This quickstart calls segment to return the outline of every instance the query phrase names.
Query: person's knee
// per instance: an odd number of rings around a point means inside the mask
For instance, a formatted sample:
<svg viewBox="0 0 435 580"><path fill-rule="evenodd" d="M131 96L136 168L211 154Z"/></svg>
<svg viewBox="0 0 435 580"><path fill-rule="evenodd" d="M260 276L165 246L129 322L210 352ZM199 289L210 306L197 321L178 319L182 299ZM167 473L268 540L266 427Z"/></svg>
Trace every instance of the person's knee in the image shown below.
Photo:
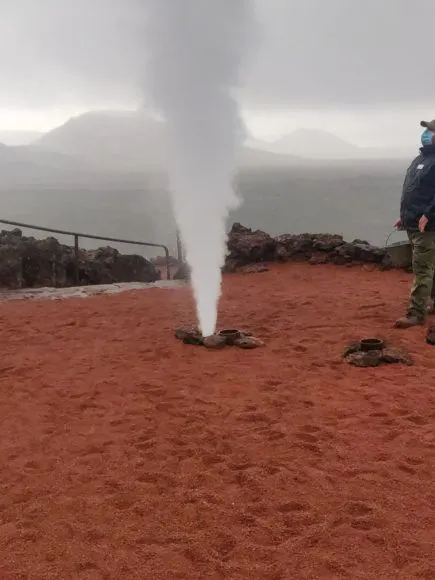
<svg viewBox="0 0 435 580"><path fill-rule="evenodd" d="M433 270L417 269L419 270L415 270L414 277L414 287L419 288L424 287L432 290L433 284Z"/></svg>
<svg viewBox="0 0 435 580"><path fill-rule="evenodd" d="M414 252L413 259L414 266L425 272L431 271L433 276L433 272L435 265L435 249L424 247L426 246L421 246L417 248L416 247Z"/></svg>

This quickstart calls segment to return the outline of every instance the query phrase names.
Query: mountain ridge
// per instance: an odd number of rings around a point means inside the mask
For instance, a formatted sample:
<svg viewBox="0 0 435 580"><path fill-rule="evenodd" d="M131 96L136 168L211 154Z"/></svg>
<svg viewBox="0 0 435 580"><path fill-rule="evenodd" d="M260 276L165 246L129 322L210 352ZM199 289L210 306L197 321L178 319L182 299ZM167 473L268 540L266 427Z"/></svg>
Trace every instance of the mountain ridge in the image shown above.
<svg viewBox="0 0 435 580"><path fill-rule="evenodd" d="M409 148L367 147L359 146L344 139L328 131L321 129L309 129L299 128L279 138L271 143L265 144L267 150L278 153L294 155L304 159L325 160L355 160L396 159L402 159L410 157L418 150Z"/></svg>
<svg viewBox="0 0 435 580"><path fill-rule="evenodd" d="M94 111L71 118L64 124L41 136L32 146L41 150L56 152L83 158L100 166L119 164L123 169L134 170L158 168L166 169L168 162L168 150L164 123L151 118L149 115L135 112L124 112L119 114L112 112ZM244 146L238 154L238 165L285 165L296 161L295 156L276 153L262 149Z"/></svg>

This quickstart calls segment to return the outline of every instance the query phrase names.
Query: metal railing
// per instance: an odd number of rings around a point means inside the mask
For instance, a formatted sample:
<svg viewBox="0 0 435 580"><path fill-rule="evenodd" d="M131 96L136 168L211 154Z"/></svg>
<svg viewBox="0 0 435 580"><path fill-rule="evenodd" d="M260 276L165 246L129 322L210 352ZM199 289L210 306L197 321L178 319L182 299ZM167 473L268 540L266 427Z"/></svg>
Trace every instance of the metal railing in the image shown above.
<svg viewBox="0 0 435 580"><path fill-rule="evenodd" d="M170 255L167 246L161 244L131 240L80 233L62 230L16 222L8 220L0 219L0 223L12 226L19 228L23 228L69 236L73 236L74 242L75 268L75 279L78 286L80 283L79 258L79 239L82 238L135 245L149 247L160 248L164 250L166 259L166 267L167 279L170 280Z"/></svg>

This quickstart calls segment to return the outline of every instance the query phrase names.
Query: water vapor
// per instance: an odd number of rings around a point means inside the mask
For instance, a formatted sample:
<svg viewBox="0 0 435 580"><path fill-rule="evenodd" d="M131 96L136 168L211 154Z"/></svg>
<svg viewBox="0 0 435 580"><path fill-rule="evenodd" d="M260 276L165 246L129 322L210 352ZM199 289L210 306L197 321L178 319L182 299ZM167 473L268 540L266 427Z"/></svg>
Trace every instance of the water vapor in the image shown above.
<svg viewBox="0 0 435 580"><path fill-rule="evenodd" d="M155 105L165 119L169 145L168 164L173 207L185 252L191 271L191 281L196 303L198 322L204 337L213 334L216 328L218 303L221 291L221 268L224 263L226 247L226 219L229 212L237 207L240 202L232 186L238 151L244 140L244 132L234 91L241 85L246 66L252 53L256 30L253 4L251 0L146 0L147 14L146 40L149 53L146 94L151 94Z"/></svg>

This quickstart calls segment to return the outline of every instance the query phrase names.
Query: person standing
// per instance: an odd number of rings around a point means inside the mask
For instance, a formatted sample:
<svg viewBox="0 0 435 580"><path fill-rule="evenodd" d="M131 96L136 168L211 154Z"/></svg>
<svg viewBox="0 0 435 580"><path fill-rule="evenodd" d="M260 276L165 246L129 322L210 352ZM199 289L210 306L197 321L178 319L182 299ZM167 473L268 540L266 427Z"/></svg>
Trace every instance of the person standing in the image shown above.
<svg viewBox="0 0 435 580"><path fill-rule="evenodd" d="M422 133L420 154L413 161L407 170L403 186L400 209L400 217L393 227L397 229L406 231L412 250L412 265L414 277L407 311L405 315L397 320L395 326L399 328L410 328L424 323L428 315L430 306L435 294L434 276L435 272L435 120L428 122L422 121L421 126L426 130Z"/></svg>

